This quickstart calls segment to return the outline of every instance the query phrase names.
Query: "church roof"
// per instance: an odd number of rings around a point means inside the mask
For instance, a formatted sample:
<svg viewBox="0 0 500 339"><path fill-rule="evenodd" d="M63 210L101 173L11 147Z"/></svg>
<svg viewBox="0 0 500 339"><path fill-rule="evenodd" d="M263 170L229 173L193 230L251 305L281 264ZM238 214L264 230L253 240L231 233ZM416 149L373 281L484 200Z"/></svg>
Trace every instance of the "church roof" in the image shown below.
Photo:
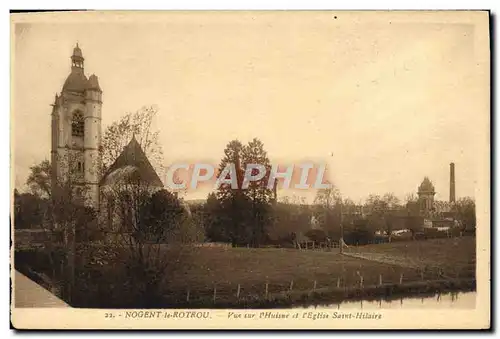
<svg viewBox="0 0 500 339"><path fill-rule="evenodd" d="M432 183L428 177L425 177L420 185L418 189L419 192L434 192L434 188L435 189Z"/></svg>
<svg viewBox="0 0 500 339"><path fill-rule="evenodd" d="M101 89L98 82L98 78L96 75L92 74L89 78L87 84L87 89L92 89L96 90L101 91Z"/></svg>
<svg viewBox="0 0 500 339"><path fill-rule="evenodd" d="M87 79L83 72L83 70L77 69L73 69L72 71L66 80L63 86L63 91L80 92L84 92L87 87L88 80Z"/></svg>
<svg viewBox="0 0 500 339"><path fill-rule="evenodd" d="M83 66L83 59L84 60L82 51L78 45L73 49L73 54L71 58L73 62L77 61L82 62L79 66L75 67L75 65L73 65L71 72L67 78L63 86L63 91L68 91L72 92L83 93L87 89L91 89L101 91L101 89L99 85L97 76L93 74L87 79L84 73Z"/></svg>
<svg viewBox="0 0 500 339"><path fill-rule="evenodd" d="M163 187L163 184L135 137L134 135L132 139L124 149L120 155L110 167L102 179L100 185L104 186L119 183L130 179L135 180L140 180L140 182L157 187Z"/></svg>

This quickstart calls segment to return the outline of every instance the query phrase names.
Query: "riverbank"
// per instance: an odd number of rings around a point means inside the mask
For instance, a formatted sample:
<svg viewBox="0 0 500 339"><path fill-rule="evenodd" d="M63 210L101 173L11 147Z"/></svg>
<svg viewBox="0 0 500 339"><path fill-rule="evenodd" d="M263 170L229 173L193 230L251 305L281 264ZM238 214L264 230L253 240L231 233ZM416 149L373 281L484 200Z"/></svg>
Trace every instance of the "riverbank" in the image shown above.
<svg viewBox="0 0 500 339"><path fill-rule="evenodd" d="M177 301L173 294L166 300L168 308L207 309L275 309L297 307L321 306L356 301L377 301L381 300L388 301L404 298L431 297L436 295L457 292L471 292L476 290L476 279L454 279L447 280L412 282L400 284L386 284L375 286L340 288L333 287L317 289L313 291L295 291L269 294L267 298L258 296L241 298L227 295L215 300L208 297L184 299L184 296L178 296Z"/></svg>

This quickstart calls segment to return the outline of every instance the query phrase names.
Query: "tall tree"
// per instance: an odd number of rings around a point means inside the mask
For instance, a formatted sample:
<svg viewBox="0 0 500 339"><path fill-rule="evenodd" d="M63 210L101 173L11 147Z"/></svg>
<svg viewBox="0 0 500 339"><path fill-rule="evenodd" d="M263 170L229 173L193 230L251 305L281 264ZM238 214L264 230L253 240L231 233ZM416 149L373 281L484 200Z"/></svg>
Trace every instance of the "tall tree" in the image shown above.
<svg viewBox="0 0 500 339"><path fill-rule="evenodd" d="M216 194L221 206L221 218L220 222L223 223L224 232L230 240L233 245L242 245L249 244L250 240L250 236L248 226L248 209L249 203L241 188L243 180L244 172L242 165L242 158L243 146L241 142L237 140L233 140L227 144L224 152L224 156L219 165L219 179L229 180L220 184L217 190Z"/></svg>
<svg viewBox="0 0 500 339"><path fill-rule="evenodd" d="M44 213L47 208L48 203L47 199L41 198L38 195L30 193L19 193L16 188L14 195L14 225L15 229L24 229L37 228L41 227L44 217Z"/></svg>
<svg viewBox="0 0 500 339"><path fill-rule="evenodd" d="M390 192L389 193L385 193L382 198L382 201L384 201L389 209L393 209L400 208L401 206L400 200L394 193Z"/></svg>
<svg viewBox="0 0 500 339"><path fill-rule="evenodd" d="M223 213L220 201L217 198L216 194L212 192L208 195L207 200L203 208L205 217L204 218L205 227L207 236L211 241L218 242L224 242L231 241L223 221Z"/></svg>
<svg viewBox="0 0 500 339"><path fill-rule="evenodd" d="M393 209L400 207L400 203L398 198L392 193L387 193L382 196L373 194L370 194L366 200L365 204L365 208L369 211L370 215L370 221L371 227L377 230L384 230L388 237L390 242L393 226L393 220L389 212Z"/></svg>
<svg viewBox="0 0 500 339"><path fill-rule="evenodd" d="M152 196L146 196L143 202L139 206L139 215L137 227L137 232L142 236L149 240L157 242L170 240L177 235L182 236L179 228L175 228L182 224L180 220L186 216L186 211L178 197L167 190L163 189L154 193Z"/></svg>
<svg viewBox="0 0 500 339"><path fill-rule="evenodd" d="M244 169L242 166L242 160L243 144L238 140L231 140L226 146L223 157L220 162L218 175L222 175L226 169L227 174L223 178L227 180L231 179L236 181L236 187L232 186L231 183L223 183L219 186L216 194L218 200L222 202L233 199L236 195L243 194L241 189L244 173ZM227 169L234 169L234 172L227 172Z"/></svg>
<svg viewBox="0 0 500 339"><path fill-rule="evenodd" d="M242 191L251 204L251 219L250 223L251 231L251 242L254 247L258 247L267 237L266 228L270 225L271 219L271 203L274 197L273 190L268 188L268 184L271 168L270 162L262 142L256 137L243 148L242 157L243 166L246 170L246 175L259 176L261 170L266 172L261 179L253 181L248 181L248 187ZM249 167L255 165L261 166L261 169Z"/></svg>
<svg viewBox="0 0 500 339"><path fill-rule="evenodd" d="M385 211L388 207L386 201L384 201L380 195L376 194L370 194L367 198L365 204L366 208L372 213L376 211Z"/></svg>
<svg viewBox="0 0 500 339"><path fill-rule="evenodd" d="M327 232L329 236L338 239L341 235L341 228L342 198L339 189L331 183L330 187L318 190L315 197L314 202L316 206L316 216L322 226Z"/></svg>
<svg viewBox="0 0 500 339"><path fill-rule="evenodd" d="M160 291L168 281L165 279L175 270L175 264L191 247L185 243L194 241L186 237L191 226L189 214L175 195L165 190L160 190L150 194L157 189L146 181L137 176L132 175L106 187L104 191L106 200L110 203L107 212L108 220L107 231L110 235L114 235L114 241L126 256L125 260L114 263L125 269L126 273L128 286L133 286L133 293L148 307L154 305L161 297ZM170 246L163 246L166 242Z"/></svg>
<svg viewBox="0 0 500 339"><path fill-rule="evenodd" d="M43 160L43 161L30 167L30 173L27 179L26 184L30 189L32 193L40 197L49 198L51 197L51 165L49 160Z"/></svg>
<svg viewBox="0 0 500 339"><path fill-rule="evenodd" d="M319 205L329 209L336 205L338 203L342 201L342 200L340 192L337 187L336 187L332 184L331 183L329 188L327 188L321 189L317 191L316 196L314 202L317 205Z"/></svg>
<svg viewBox="0 0 500 339"><path fill-rule="evenodd" d="M405 198L405 202L408 203L413 203L417 202L418 199L416 194L413 192L406 194Z"/></svg>
<svg viewBox="0 0 500 339"><path fill-rule="evenodd" d="M51 176L51 167L49 161L45 160L38 164L31 167L31 171L26 183L37 198L46 201L43 205L43 221L38 225L45 233L45 238L51 240L44 243L52 269L52 278L61 278L61 276L56 276L56 271L58 267L57 251L62 251L66 256L66 263L65 270L62 275L62 281L63 298L71 303L72 291L74 280L74 261L77 238L86 238L90 230L95 224L96 217L95 212L92 208L84 206L88 188L82 185L83 173L77 169L78 157L76 153L66 152L58 155L59 167L61 171L55 178ZM61 234L63 239L62 243L53 241L55 234Z"/></svg>
<svg viewBox="0 0 500 339"><path fill-rule="evenodd" d="M457 212L457 218L462 224L464 230L469 230L473 231L476 227L476 207L474 199L470 197L464 197L457 200L455 204L456 214Z"/></svg>
<svg viewBox="0 0 500 339"><path fill-rule="evenodd" d="M280 199L280 201L273 205L273 226L268 231L270 238L279 243L288 244L293 244L296 248L298 244L295 242L297 234L304 234L308 231L311 215L310 206L305 203L305 201L301 201L300 197L294 196L293 197L285 196Z"/></svg>

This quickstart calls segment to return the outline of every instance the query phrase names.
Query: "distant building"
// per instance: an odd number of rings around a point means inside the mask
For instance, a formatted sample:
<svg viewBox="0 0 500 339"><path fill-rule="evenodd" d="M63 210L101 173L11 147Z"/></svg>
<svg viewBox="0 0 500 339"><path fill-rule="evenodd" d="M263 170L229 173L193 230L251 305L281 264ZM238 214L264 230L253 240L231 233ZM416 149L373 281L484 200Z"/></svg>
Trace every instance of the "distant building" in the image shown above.
<svg viewBox="0 0 500 339"><path fill-rule="evenodd" d="M430 227L442 229L453 227L457 225L455 205L455 167L454 163L450 163L450 194L449 201L435 201L434 196L436 192L432 183L427 176L425 177L418 189L418 200L417 204L419 209L419 214L426 219L424 225L426 227ZM415 205L408 206L412 208L411 214L415 213Z"/></svg>
<svg viewBox="0 0 500 339"><path fill-rule="evenodd" d="M425 177L422 182L418 188L418 200L420 211L424 214L429 214L434 208L434 200L435 190L434 186L428 177Z"/></svg>

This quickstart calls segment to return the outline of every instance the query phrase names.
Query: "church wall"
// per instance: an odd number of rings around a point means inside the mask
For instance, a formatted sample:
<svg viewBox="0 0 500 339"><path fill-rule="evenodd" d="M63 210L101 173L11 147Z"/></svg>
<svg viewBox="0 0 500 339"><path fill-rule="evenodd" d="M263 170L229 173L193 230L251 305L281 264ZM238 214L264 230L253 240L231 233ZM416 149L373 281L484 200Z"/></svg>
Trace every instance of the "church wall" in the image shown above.
<svg viewBox="0 0 500 339"><path fill-rule="evenodd" d="M69 150L66 148L59 148L57 151L56 157L57 161L57 174L59 179L56 181L63 181L65 177L69 174L69 169L67 165L67 160L69 156Z"/></svg>
<svg viewBox="0 0 500 339"><path fill-rule="evenodd" d="M84 155L86 167L85 170L85 180L89 185L89 196L97 208L99 205L99 186L98 188L100 162L99 147L101 143L101 112L100 93L93 91L86 91L85 116L85 126Z"/></svg>
<svg viewBox="0 0 500 339"><path fill-rule="evenodd" d="M57 159L58 159L58 155L60 124L60 113L61 109L59 103L60 99L56 95L56 99L54 104L51 119L51 172L52 170L51 177L51 188L54 192L55 185L59 171Z"/></svg>
<svg viewBox="0 0 500 339"><path fill-rule="evenodd" d="M87 102L92 101L96 102L97 103L101 102L101 93L95 90L88 90L85 95Z"/></svg>
<svg viewBox="0 0 500 339"><path fill-rule="evenodd" d="M85 117L85 105L80 101L84 98L80 98L78 102L72 102L67 100L63 107L64 107L60 126L61 131L60 132L62 137L60 138L59 147L67 147L65 146L74 147L83 147L83 140L75 140L72 136L72 131L71 126L73 113L79 109ZM73 141L77 141L74 145Z"/></svg>
<svg viewBox="0 0 500 339"><path fill-rule="evenodd" d="M119 197L123 197L122 193L128 188L122 188L118 185L114 187L112 186L99 187L99 221L107 239L111 241L122 240L123 234L125 231L123 227L124 218L126 214L132 217L132 213L136 210L137 199L132 197L130 202L120 201ZM164 188L161 187L145 186L138 189L138 191L145 192L150 196ZM137 190L132 188L130 192L134 192Z"/></svg>

